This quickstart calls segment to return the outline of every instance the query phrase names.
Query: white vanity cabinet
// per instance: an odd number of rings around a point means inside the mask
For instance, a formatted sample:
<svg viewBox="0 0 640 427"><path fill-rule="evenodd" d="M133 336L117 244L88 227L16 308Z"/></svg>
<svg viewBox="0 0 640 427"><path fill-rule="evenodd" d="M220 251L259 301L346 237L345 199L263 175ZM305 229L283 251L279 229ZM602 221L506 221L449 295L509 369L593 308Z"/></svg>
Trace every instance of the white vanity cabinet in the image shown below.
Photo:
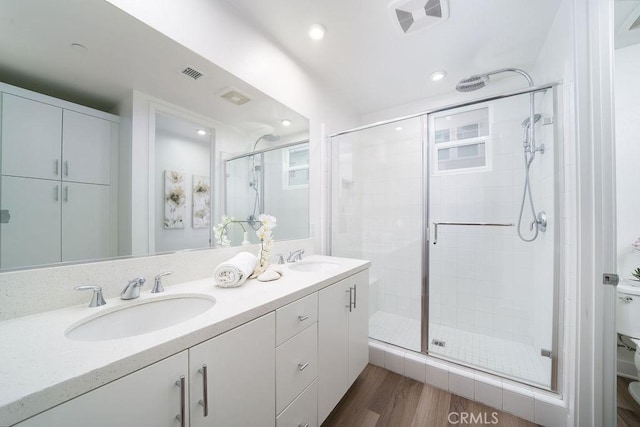
<svg viewBox="0 0 640 427"><path fill-rule="evenodd" d="M270 313L196 346L189 350L191 427L211 426L216 427L260 427L275 426L275 313Z"/></svg>
<svg viewBox="0 0 640 427"><path fill-rule="evenodd" d="M0 268L9 268L58 262L97 259L116 255L117 244L114 226L116 209L113 205L112 178L117 150L118 125L116 116L0 83L1 101L1 145L0 208L7 219L0 225Z"/></svg>
<svg viewBox="0 0 640 427"><path fill-rule="evenodd" d="M185 379L184 389L185 406L188 393L188 353L186 350L103 386L44 412L16 425L16 427L88 427L173 427L188 426L188 408L184 406L185 421L183 425L175 418L180 415L183 396L180 384L181 377Z"/></svg>
<svg viewBox="0 0 640 427"><path fill-rule="evenodd" d="M368 363L368 270L364 270L319 291L318 336L319 363L318 384L318 425L324 421Z"/></svg>
<svg viewBox="0 0 640 427"><path fill-rule="evenodd" d="M276 340L277 344L275 369L276 375L276 427L282 427L317 427L317 386L318 364L318 293L316 292L276 310Z"/></svg>

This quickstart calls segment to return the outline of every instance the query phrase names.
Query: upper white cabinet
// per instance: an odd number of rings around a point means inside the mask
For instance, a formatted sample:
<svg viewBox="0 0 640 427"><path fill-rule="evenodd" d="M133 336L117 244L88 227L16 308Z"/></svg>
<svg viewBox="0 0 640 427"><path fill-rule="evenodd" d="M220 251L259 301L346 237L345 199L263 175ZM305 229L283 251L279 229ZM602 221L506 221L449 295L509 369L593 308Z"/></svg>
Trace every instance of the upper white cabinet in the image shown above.
<svg viewBox="0 0 640 427"><path fill-rule="evenodd" d="M191 427L209 426L220 427L266 427L275 425L275 313L270 313L196 346L189 350L190 381L191 385L190 394Z"/></svg>
<svg viewBox="0 0 640 427"><path fill-rule="evenodd" d="M187 365L188 361L187 350L177 354L60 405L16 425L16 427L51 427L55 426L74 427L184 427L189 426L187 403L188 391ZM185 417L182 424L177 418L183 413ZM180 385L181 377L184 377L184 390ZM182 405L183 400L185 407L183 412Z"/></svg>
<svg viewBox="0 0 640 427"><path fill-rule="evenodd" d="M117 242L116 231L116 211L112 171L116 169L118 124L116 116L0 83L1 99L0 134L1 138L0 205L4 219L0 227L0 268L10 268L70 261L100 259L116 255Z"/></svg>
<svg viewBox="0 0 640 427"><path fill-rule="evenodd" d="M318 425L323 422L368 363L368 269L347 278L319 291L318 332L318 360L319 365L318 378Z"/></svg>
<svg viewBox="0 0 640 427"><path fill-rule="evenodd" d="M62 147L62 180L69 181L109 185L110 181L110 164L112 140L112 123L106 120L64 109L63 120Z"/></svg>
<svg viewBox="0 0 640 427"><path fill-rule="evenodd" d="M106 185L110 185L111 151L115 130L110 121L6 93L2 93L2 175L71 181Z"/></svg>
<svg viewBox="0 0 640 427"><path fill-rule="evenodd" d="M62 119L62 109L58 107L6 93L2 93L2 174L16 176L49 179L60 179L61 167Z"/></svg>

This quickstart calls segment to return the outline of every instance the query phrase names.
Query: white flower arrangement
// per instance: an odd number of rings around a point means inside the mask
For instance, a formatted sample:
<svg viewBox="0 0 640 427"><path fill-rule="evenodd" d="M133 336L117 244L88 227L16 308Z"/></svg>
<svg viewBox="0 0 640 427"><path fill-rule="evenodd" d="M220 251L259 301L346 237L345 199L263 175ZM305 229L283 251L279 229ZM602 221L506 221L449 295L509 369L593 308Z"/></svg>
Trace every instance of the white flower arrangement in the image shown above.
<svg viewBox="0 0 640 427"><path fill-rule="evenodd" d="M258 258L258 262L251 278L255 278L266 270L269 264L270 253L273 247L273 235L272 231L277 225L276 217L264 214L261 214L258 219L262 225L256 232L257 237L261 240L261 249Z"/></svg>
<svg viewBox="0 0 640 427"><path fill-rule="evenodd" d="M234 217L224 215L220 223L213 227L214 235L216 243L219 247L228 247L232 244L226 232L227 226L232 223L237 223L241 225L243 231L246 231L244 227L240 221L236 221Z"/></svg>

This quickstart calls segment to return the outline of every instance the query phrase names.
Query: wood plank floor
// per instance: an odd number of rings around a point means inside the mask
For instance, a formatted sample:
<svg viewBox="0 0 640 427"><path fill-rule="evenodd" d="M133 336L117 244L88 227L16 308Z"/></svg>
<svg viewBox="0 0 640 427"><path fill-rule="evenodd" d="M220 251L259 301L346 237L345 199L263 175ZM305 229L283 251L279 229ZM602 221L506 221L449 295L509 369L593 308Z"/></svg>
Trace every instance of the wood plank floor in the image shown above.
<svg viewBox="0 0 640 427"><path fill-rule="evenodd" d="M358 378L342 400L321 426L323 427L434 427L457 425L473 426L490 425L509 427L518 427L537 426L535 424L512 415L449 393L431 386L399 375L379 367L369 364ZM450 412L474 414L476 420L483 416L481 423L461 423L455 414L448 420Z"/></svg>
<svg viewBox="0 0 640 427"><path fill-rule="evenodd" d="M636 427L640 426L640 406L631 396L628 390L628 384L634 380L632 380L618 376L617 379L617 423L618 427Z"/></svg>

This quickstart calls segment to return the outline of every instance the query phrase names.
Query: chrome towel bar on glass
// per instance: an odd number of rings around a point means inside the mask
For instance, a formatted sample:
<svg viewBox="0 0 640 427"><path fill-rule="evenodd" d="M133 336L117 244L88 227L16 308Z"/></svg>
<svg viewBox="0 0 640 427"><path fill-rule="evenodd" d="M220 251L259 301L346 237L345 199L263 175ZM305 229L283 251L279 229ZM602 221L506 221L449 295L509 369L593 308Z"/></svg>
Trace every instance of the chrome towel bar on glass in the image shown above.
<svg viewBox="0 0 640 427"><path fill-rule="evenodd" d="M511 223L491 223L469 222L434 222L434 237L433 244L436 245L438 238L438 227L444 225L467 226L490 226L507 227L516 225Z"/></svg>

